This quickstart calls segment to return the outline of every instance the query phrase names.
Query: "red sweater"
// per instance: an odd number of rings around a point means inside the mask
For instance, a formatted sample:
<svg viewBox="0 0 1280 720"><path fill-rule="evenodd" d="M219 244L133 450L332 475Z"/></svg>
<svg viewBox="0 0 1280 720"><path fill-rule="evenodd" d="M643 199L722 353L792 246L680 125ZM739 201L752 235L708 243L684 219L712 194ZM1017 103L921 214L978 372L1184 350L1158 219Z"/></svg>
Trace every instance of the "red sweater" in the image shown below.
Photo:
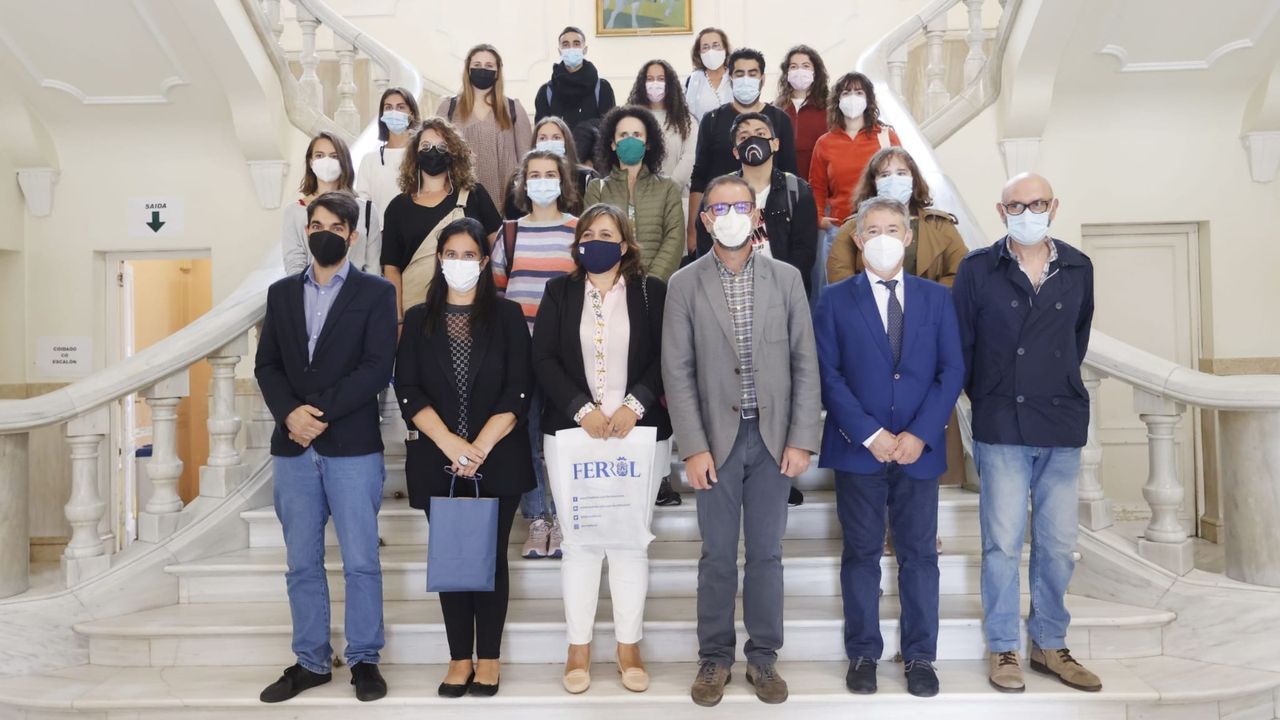
<svg viewBox="0 0 1280 720"><path fill-rule="evenodd" d="M842 128L837 128L823 134L817 141L813 149L809 173L809 177L820 221L825 216L837 218L837 222L842 222L852 214L852 196L861 175L872 156L882 148L880 135L882 130L887 129L889 144L896 146L901 144L895 132L881 124L872 129L858 132L853 138ZM829 206L829 211L823 210Z"/></svg>
<svg viewBox="0 0 1280 720"><path fill-rule="evenodd" d="M798 113L793 103L789 102L782 108L791 121L795 132L795 144L798 168L803 178L808 176L813 148L817 141L827 130L827 117L825 109L819 109L807 98Z"/></svg>

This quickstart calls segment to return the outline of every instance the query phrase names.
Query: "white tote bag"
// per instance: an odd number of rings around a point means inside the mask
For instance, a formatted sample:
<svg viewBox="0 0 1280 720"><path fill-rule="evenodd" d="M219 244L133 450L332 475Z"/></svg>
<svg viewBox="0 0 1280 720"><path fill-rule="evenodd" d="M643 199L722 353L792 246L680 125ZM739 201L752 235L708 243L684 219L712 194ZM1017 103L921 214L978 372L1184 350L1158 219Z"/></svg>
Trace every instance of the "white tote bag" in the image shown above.
<svg viewBox="0 0 1280 720"><path fill-rule="evenodd" d="M553 451L547 453L548 468L556 500L557 510L566 545L595 547L644 548L654 539L649 527L654 501L653 470L657 446L656 429L652 427L634 427L626 438L593 439L581 427L556 432Z"/></svg>

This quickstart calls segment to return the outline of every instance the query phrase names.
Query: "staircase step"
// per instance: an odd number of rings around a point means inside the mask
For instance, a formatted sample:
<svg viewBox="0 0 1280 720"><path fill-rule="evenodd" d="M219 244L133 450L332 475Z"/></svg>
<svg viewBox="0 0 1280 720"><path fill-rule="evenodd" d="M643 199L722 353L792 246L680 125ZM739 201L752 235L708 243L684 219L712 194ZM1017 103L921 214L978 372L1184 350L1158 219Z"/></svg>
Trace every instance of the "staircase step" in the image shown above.
<svg viewBox="0 0 1280 720"><path fill-rule="evenodd" d="M395 665L382 668L390 689L386 700L359 704L350 688L347 669L336 669L333 682L276 706L258 702L259 691L279 676L280 667L267 665L196 668L123 668L83 665L23 678L0 679L0 705L39 712L39 719L70 717L76 711L146 720L193 718L347 720L356 716L369 720L437 717L486 719L552 712L557 719L576 720L650 720L654 717L732 717L739 720L800 716L817 720L862 716L893 720L969 719L994 720L1050 720L1149 717L1137 711L1157 705L1161 694L1118 660L1101 660L1089 665L1103 679L1104 691L1084 694L1036 673L1028 673L1026 694L1004 695L990 689L983 661L945 661L937 664L943 694L930 701L908 696L899 665L882 665L879 675L879 692L873 696L853 696L844 689L845 662L780 662L777 669L789 683L790 699L782 709L758 702L737 664L719 709L696 708L689 699L689 687L697 667L692 663L650 663L651 687L646 693L630 693L621 687L613 664L598 664L591 669L595 683L584 695L569 695L560 687L560 665L504 666L499 695L491 698L442 699L436 695L436 684L446 675L443 665Z"/></svg>
<svg viewBox="0 0 1280 720"><path fill-rule="evenodd" d="M840 530L835 510L835 491L807 491L804 504L790 509L786 538L840 538ZM386 499L379 516L379 535L387 545L426 545L428 528L424 512L410 507L406 499ZM940 491L939 510L939 533L941 537L977 537L980 533L978 518L978 495L958 488L944 488ZM680 506L655 508L652 531L659 540L688 541L700 539L696 516L697 496L691 492L683 494L684 503ZM271 506L243 512L240 516L249 523L251 547L283 547L283 537L280 524ZM527 523L517 518L512 531L512 542L523 542L527 534ZM327 542L333 546L338 545L331 522L326 535Z"/></svg>
<svg viewBox="0 0 1280 720"><path fill-rule="evenodd" d="M77 625L74 630L89 637L90 663L129 666L235 665L251 657L255 663L292 664L290 617L288 603L225 603L176 605ZM1067 642L1078 658L1117 658L1150 656L1161 653L1161 628L1175 618L1174 613L1071 595L1066 600L1073 619ZM565 651L563 605L559 599L511 600L502 657L507 664L562 663ZM438 600L385 602L386 646L381 657L384 663L413 664L437 662L449 654ZM787 645L783 653L813 661L838 661L844 658L842 605L840 597L795 597L787 600L785 611ZM650 662L682 662L697 657L696 602L693 598L652 598L647 602L643 655ZM981 626L981 603L979 595L953 595L940 598L939 658L945 660L982 659L986 652ZM614 650L610 601L600 600L593 651L596 658L611 658ZM896 597L881 598L881 623L888 659L897 652L899 605ZM342 649L343 603L332 604L333 647ZM739 622L738 636L745 639L745 632Z"/></svg>
<svg viewBox="0 0 1280 720"><path fill-rule="evenodd" d="M241 602L282 602L287 600L284 575L287 568L284 548L250 548L196 561L169 566L166 571L178 577L181 603ZM832 596L840 594L839 575L841 544L839 539L789 539L784 546L784 585L788 596ZM651 543L649 597L696 597L697 567L702 545L697 541L666 541ZM385 600L414 600L435 597L426 591L426 548L422 546L388 546L381 549ZM980 593L980 546L978 538L944 538L939 563L941 595ZM552 559L527 560L519 556L519 543L507 547L511 597L525 599L562 597L559 561ZM340 552L333 547L325 554L331 597L337 601L345 597ZM894 557L884 557L881 564L881 587L885 595L897 595L897 563ZM1023 588L1027 586L1025 566L1029 551L1024 548ZM607 596L607 581L601 584L601 596Z"/></svg>

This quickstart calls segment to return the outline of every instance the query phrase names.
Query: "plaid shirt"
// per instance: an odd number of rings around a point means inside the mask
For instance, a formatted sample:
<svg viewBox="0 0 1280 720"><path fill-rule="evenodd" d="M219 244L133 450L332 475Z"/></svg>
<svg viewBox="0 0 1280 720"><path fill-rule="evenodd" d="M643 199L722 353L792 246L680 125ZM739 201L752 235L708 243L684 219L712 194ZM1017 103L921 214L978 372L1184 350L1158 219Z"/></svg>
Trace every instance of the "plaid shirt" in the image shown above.
<svg viewBox="0 0 1280 720"><path fill-rule="evenodd" d="M744 418L758 417L758 402L754 376L754 365L752 351L754 315L754 251L749 257L741 272L735 273L722 262L718 255L713 254L718 267L723 290L731 316L739 362L741 397L741 412Z"/></svg>
<svg viewBox="0 0 1280 720"><path fill-rule="evenodd" d="M1058 260L1058 254L1056 246L1047 236L1045 240L1049 248L1049 255L1038 279L1034 278L1022 264L1020 257L1013 251L1012 238L1006 240L1004 252L1016 262L1019 268L1032 284L1037 295L1043 285L1057 270L1055 266Z"/></svg>

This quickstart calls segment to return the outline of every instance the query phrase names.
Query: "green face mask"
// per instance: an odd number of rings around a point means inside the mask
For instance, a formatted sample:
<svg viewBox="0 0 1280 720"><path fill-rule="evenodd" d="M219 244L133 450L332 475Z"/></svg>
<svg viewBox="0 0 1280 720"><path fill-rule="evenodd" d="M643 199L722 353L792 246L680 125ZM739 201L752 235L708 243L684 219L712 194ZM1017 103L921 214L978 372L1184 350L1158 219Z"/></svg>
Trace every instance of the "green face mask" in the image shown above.
<svg viewBox="0 0 1280 720"><path fill-rule="evenodd" d="M634 165L638 164L643 160L646 149L644 141L634 137L628 137L621 140L616 143L616 153L619 160L623 165Z"/></svg>

